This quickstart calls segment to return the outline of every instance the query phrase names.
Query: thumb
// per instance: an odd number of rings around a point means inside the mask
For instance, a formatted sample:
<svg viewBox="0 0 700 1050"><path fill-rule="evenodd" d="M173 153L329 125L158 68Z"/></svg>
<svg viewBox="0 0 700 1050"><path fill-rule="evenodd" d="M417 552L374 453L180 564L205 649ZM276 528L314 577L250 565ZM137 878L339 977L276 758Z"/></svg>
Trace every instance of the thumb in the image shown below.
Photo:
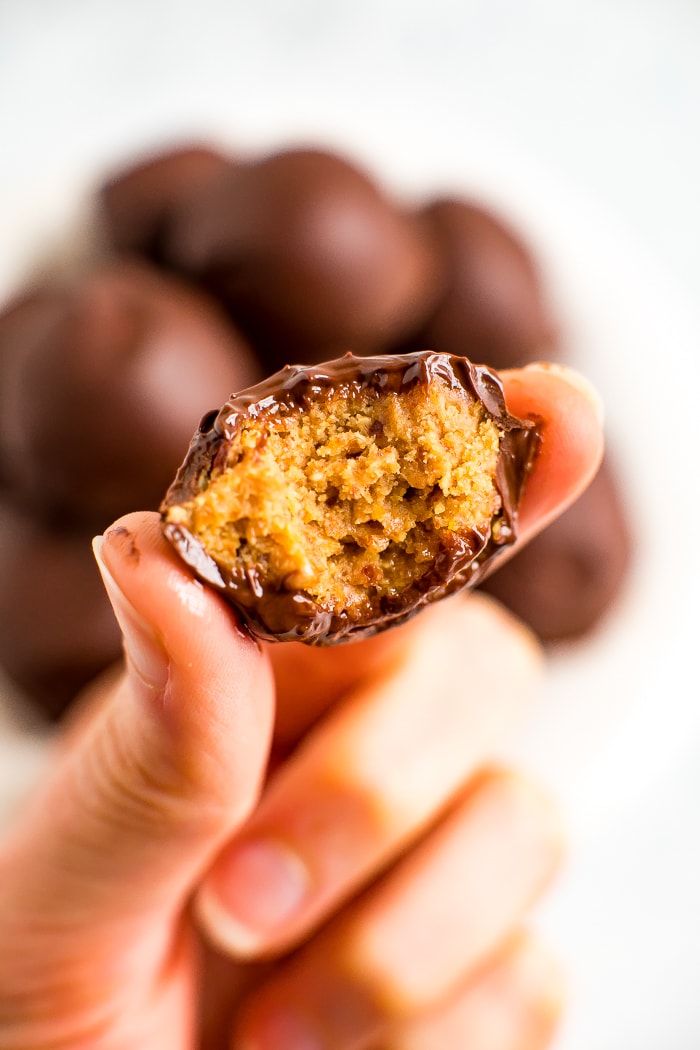
<svg viewBox="0 0 700 1050"><path fill-rule="evenodd" d="M22 915L97 935L106 924L173 912L182 905L221 844L248 815L257 800L267 759L273 714L273 686L268 664L259 646L241 628L233 611L217 596L197 582L161 538L157 515L140 513L121 518L95 545L99 566L124 636L126 671L97 698L97 709L61 743L51 774L18 827L2 856L3 894L0 915L8 909L15 926Z"/></svg>

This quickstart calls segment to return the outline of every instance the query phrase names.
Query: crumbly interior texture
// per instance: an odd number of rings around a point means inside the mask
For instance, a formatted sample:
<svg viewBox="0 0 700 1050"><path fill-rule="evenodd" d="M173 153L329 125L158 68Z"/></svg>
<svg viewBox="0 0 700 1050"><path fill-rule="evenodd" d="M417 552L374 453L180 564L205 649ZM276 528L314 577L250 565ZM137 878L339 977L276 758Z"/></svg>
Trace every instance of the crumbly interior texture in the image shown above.
<svg viewBox="0 0 700 1050"><path fill-rule="evenodd" d="M438 380L400 393L378 393L371 389L336 392L329 400L279 417L263 416L245 421L230 446L225 466L218 475L200 479L201 492L193 500L168 510L167 519L185 526L221 566L260 579L267 590L304 590L325 609L360 617L368 605L403 592L433 567L441 550L474 529L487 532L501 502L495 479L501 433L478 401Z"/></svg>

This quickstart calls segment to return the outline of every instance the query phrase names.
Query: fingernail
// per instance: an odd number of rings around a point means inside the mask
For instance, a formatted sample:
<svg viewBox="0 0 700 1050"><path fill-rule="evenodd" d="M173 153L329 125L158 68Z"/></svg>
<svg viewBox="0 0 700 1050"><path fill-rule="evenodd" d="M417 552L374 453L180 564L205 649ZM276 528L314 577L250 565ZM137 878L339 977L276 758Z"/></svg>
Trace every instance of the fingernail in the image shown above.
<svg viewBox="0 0 700 1050"><path fill-rule="evenodd" d="M268 1015L261 1021L256 1019L254 1034L248 1034L241 1040L234 1043L236 1050L325 1050L325 1045L305 1020L295 1013L285 1010Z"/></svg>
<svg viewBox="0 0 700 1050"><path fill-rule="evenodd" d="M103 559L102 550L104 539L101 535L92 540L93 552L107 593L123 635L123 644L128 666L149 690L163 690L168 680L169 664L167 653L153 630L128 600L119 587Z"/></svg>
<svg viewBox="0 0 700 1050"><path fill-rule="evenodd" d="M294 916L307 896L309 885L308 872L298 856L280 844L269 839L236 846L219 859L213 872L199 894L197 902L198 913L203 926L210 937L224 951L238 955L249 955L265 944L268 936Z"/></svg>
<svg viewBox="0 0 700 1050"><path fill-rule="evenodd" d="M525 371L535 371L544 372L558 376L581 393L587 399L594 411L601 427L604 422L604 406L600 394L591 382L578 371L568 366L557 363L543 362L535 362L525 366Z"/></svg>

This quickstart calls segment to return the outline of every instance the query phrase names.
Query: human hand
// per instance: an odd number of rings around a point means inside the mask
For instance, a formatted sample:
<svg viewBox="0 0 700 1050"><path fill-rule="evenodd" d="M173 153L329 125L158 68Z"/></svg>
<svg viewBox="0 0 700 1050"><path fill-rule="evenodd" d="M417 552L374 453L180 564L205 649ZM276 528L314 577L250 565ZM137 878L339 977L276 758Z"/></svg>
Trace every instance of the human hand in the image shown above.
<svg viewBox="0 0 700 1050"><path fill-rule="evenodd" d="M484 598L459 596L428 610L409 624L367 642L319 652L300 646L260 647L239 628L235 613L194 579L163 542L154 515L130 515L107 532L100 550L106 582L125 636L126 671L99 685L59 744L47 777L0 852L0 1050L222 1049L231 1046L258 1050L381 1047L421 1050L467 1045L477 1050L534 1050L547 1040L552 973L532 943L513 932L556 864L559 838L549 805L528 783L510 773L484 772L493 751L527 706L538 670L537 650L524 630ZM524 539L575 496L595 469L601 449L598 420L590 400L556 370L529 369L504 376L510 411L544 418L544 442L521 512ZM234 961L202 948L198 921L218 945L239 956ZM279 760L260 802L273 730ZM273 957L296 946L300 949L277 962Z"/></svg>

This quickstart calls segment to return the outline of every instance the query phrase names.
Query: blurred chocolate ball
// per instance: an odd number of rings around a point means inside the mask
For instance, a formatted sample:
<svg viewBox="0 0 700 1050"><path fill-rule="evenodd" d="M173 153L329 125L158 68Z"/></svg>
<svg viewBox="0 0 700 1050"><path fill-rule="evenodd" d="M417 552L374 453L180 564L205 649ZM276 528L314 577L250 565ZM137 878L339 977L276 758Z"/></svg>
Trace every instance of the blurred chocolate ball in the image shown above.
<svg viewBox="0 0 700 1050"><path fill-rule="evenodd" d="M257 377L257 366L249 349L216 307L200 294L138 263L112 264L83 277L71 287L40 287L0 319L0 475L15 501L37 512L44 520L84 522L100 529L120 514L133 509L155 509L181 461L200 417Z"/></svg>
<svg viewBox="0 0 700 1050"><path fill-rule="evenodd" d="M121 655L121 636L101 581L90 547L90 534L63 533L46 529L36 518L5 505L0 505L0 660L10 678L49 719L59 716L81 688Z"/></svg>
<svg viewBox="0 0 700 1050"><path fill-rule="evenodd" d="M435 309L412 335L411 345L466 357L499 369L519 367L536 359L552 359L556 354L556 334L537 264L521 237L496 215L463 199L436 199L418 213L431 232L441 265L442 285Z"/></svg>
<svg viewBox="0 0 700 1050"><path fill-rule="evenodd" d="M569 509L484 582L480 588L498 599L533 630L544 643L551 643L577 639L593 631L617 598L627 577L632 551L631 532L619 486L609 461L605 460L590 486Z"/></svg>
<svg viewBox="0 0 700 1050"><path fill-rule="evenodd" d="M435 262L420 219L402 212L365 173L338 155L312 150L290 150L232 168L175 217L165 252L168 262L204 284L222 300L271 368L290 361L316 361L351 351L358 353L374 351L408 331L431 305L436 287Z"/></svg>
<svg viewBox="0 0 700 1050"><path fill-rule="evenodd" d="M204 145L190 145L159 152L115 172L99 191L99 207L110 245L119 252L140 254L156 262L162 262L162 243L174 215L179 208L186 208L189 200L222 174L234 162L218 150Z"/></svg>

